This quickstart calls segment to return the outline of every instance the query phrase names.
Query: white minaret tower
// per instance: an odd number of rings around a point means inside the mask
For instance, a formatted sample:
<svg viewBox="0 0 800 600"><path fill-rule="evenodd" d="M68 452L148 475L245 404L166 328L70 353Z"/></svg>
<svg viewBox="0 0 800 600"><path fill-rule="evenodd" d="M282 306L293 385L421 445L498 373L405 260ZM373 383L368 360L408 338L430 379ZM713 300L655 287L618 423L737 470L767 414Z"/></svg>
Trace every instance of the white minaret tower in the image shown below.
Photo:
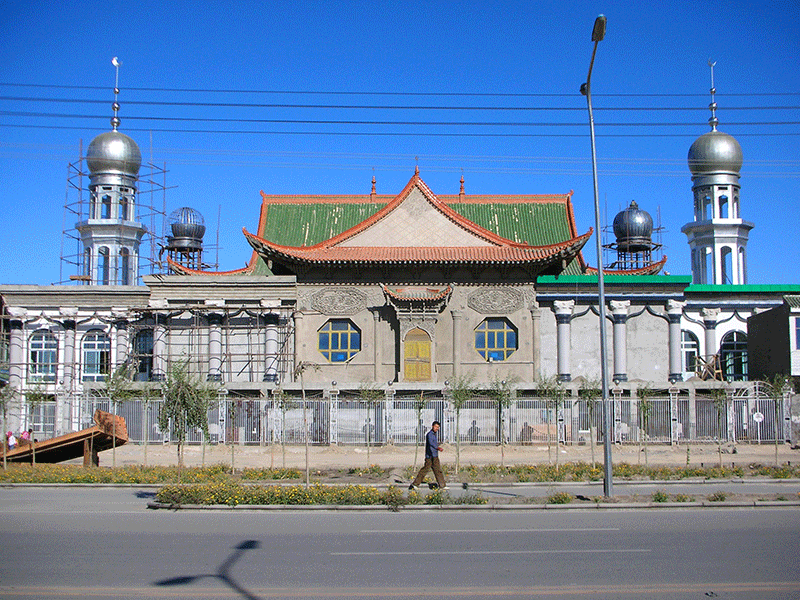
<svg viewBox="0 0 800 600"><path fill-rule="evenodd" d="M713 68L716 63L709 62L711 73L711 116L709 120L711 131L698 138L689 149L688 162L692 175L694 198L694 220L683 226L682 230L687 236L691 251L693 284L732 284L739 285L747 283L746 259L746 246L749 232L755 225L740 218L740 170L743 162L741 147L734 137L717 130L715 93Z"/></svg>
<svg viewBox="0 0 800 600"><path fill-rule="evenodd" d="M141 164L141 155L139 147L133 139L117 131L120 121L118 117L119 105L117 98L120 91L118 87L119 63L116 57L111 61L116 69L115 99L112 105L114 115L111 120L112 130L95 137L87 148L86 159L89 170L89 188L90 194L89 213L86 219L76 224L76 228L80 233L84 249L84 276L91 285L137 285L140 243L147 227L137 221L136 200L138 174Z"/></svg>

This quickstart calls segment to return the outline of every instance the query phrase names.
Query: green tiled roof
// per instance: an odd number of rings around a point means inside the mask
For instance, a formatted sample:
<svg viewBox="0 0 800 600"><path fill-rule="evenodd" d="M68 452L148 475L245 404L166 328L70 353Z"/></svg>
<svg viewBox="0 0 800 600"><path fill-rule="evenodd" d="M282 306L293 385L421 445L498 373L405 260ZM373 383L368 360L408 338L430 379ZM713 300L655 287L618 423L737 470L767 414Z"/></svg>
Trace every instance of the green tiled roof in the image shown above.
<svg viewBox="0 0 800 600"><path fill-rule="evenodd" d="M744 293L748 294L761 293L771 293L794 294L800 293L800 285L794 284L772 284L750 285L719 285L698 284L689 286L686 290L687 293Z"/></svg>
<svg viewBox="0 0 800 600"><path fill-rule="evenodd" d="M269 204L264 227L257 233L260 237L285 246L311 246L333 237L360 223L385 206L386 202L346 203L315 203L307 202ZM447 203L451 208L469 220L492 232L515 242L538 246L544 246L565 241L573 237L564 201L551 202L487 203ZM580 273L579 261L574 260L564 273L576 275ZM254 274L269 273L265 266L259 260Z"/></svg>

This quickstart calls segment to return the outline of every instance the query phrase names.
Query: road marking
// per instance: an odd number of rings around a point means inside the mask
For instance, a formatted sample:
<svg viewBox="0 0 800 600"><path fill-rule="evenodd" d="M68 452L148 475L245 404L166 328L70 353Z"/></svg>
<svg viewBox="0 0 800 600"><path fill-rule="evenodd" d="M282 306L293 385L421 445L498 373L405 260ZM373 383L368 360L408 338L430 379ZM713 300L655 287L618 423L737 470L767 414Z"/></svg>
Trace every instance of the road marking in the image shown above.
<svg viewBox="0 0 800 600"><path fill-rule="evenodd" d="M363 552L330 552L330 556L390 556L413 555L520 555L543 554L589 554L612 553L647 553L652 552L652 549L594 549L572 550L564 549L566 550L497 550L451 551L447 550L435 551L385 551Z"/></svg>
<svg viewBox="0 0 800 600"><path fill-rule="evenodd" d="M538 533L555 532L559 533L580 532L601 532L620 531L620 528L577 528L573 529L557 528L516 528L512 529L407 529L366 530L360 530L359 533L369 533L396 534L407 533L411 534L428 533L437 535L445 533Z"/></svg>
<svg viewBox="0 0 800 600"><path fill-rule="evenodd" d="M788 594L799 591L800 585L794 581L773 582L706 582L691 584L682 583L616 584L553 585L462 587L340 587L254 586L243 589L250 597L263 599L304 598L443 598L507 597L516 598L549 597L559 598L572 597L596 598L601 597L631 597L640 598L652 594L667 595L717 593L761 594L770 592ZM225 588L194 585L182 586L178 589L165 589L152 586L125 586L115 587L111 585L99 587L30 586L0 586L2 597L65 598L124 596L131 598L230 598L239 600L243 597L241 592Z"/></svg>

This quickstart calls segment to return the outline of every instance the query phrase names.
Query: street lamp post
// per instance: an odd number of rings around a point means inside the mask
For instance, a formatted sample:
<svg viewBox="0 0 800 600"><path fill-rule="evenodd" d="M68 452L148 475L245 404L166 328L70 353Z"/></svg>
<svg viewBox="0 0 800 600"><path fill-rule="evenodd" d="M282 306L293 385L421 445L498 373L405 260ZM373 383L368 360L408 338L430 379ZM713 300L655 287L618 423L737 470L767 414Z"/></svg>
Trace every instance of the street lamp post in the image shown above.
<svg viewBox="0 0 800 600"><path fill-rule="evenodd" d="M602 263L601 220L598 188L594 125L591 98L591 75L598 43L604 39L606 27L606 19L605 15L599 15L595 21L592 36L594 44L586 82L580 88L582 94L586 95L588 108L591 144L594 191L594 201L596 230L595 234L597 253L600 333L600 356L604 434L604 497L613 497L611 437L611 428L612 424L607 373L607 353L606 314L604 280Z"/></svg>

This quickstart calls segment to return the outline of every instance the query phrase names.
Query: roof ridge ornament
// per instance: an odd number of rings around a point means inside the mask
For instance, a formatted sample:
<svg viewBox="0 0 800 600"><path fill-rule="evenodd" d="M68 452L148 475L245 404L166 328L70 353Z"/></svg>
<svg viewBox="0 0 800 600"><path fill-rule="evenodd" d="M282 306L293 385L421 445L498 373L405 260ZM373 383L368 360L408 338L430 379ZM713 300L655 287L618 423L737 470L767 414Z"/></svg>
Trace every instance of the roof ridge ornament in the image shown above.
<svg viewBox="0 0 800 600"><path fill-rule="evenodd" d="M711 102L709 105L711 112L711 116L708 121L712 131L716 131L719 122L716 115L717 104L715 100L715 95L716 91L714 83L714 66L716 65L716 61L712 61L709 57L708 64L710 68L711 86L710 90L711 98Z"/></svg>
<svg viewBox="0 0 800 600"><path fill-rule="evenodd" d="M122 64L116 56L112 58L112 64L115 68L114 102L112 103L112 107L114 114L110 122L114 131L117 131L121 121L118 116L120 106L118 102L118 96L120 92L119 85L119 68Z"/></svg>

